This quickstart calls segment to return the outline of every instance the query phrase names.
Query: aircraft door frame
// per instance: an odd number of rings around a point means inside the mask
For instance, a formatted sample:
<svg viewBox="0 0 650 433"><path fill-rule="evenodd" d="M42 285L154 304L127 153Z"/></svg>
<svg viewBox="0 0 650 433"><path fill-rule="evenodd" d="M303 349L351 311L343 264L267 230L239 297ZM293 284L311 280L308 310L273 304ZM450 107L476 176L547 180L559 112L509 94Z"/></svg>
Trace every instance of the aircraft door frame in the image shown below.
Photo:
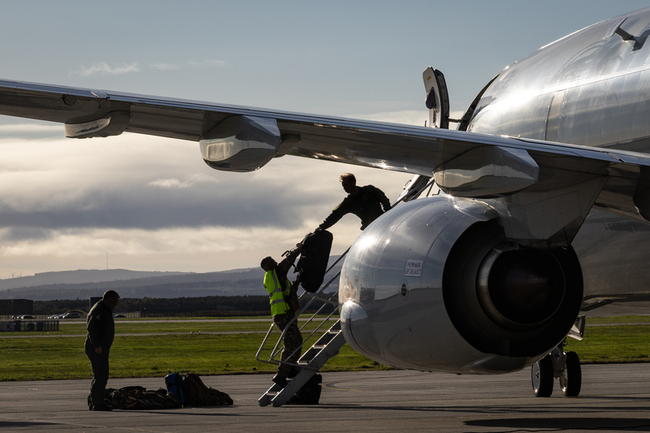
<svg viewBox="0 0 650 433"><path fill-rule="evenodd" d="M423 78L426 94L425 104L429 110L429 126L434 128L445 129L449 129L449 115L450 109L448 92L444 76L441 71L428 67L423 73Z"/></svg>

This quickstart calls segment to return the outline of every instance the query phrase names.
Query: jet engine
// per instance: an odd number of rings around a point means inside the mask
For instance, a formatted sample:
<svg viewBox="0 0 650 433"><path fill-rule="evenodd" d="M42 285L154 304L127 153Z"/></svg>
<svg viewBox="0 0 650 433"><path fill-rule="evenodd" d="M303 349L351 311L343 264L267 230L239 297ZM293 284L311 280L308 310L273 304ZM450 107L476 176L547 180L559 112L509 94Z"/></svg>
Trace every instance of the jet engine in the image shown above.
<svg viewBox="0 0 650 433"><path fill-rule="evenodd" d="M357 239L347 255L341 271L339 296L343 331L347 341L358 351L379 362L400 368L461 373L504 373L524 368L547 354L564 339L579 313L583 291L582 273L578 259L571 247L548 249L525 248L506 239L497 212L484 202L448 196L436 196L401 204L371 224Z"/></svg>

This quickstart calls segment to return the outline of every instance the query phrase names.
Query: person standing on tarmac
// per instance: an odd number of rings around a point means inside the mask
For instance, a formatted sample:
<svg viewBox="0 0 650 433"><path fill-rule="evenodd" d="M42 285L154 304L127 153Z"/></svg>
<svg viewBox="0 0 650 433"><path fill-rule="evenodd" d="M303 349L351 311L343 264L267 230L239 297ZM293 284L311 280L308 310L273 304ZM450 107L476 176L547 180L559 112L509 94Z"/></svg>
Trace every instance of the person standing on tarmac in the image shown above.
<svg viewBox="0 0 650 433"><path fill-rule="evenodd" d="M356 177L351 173L346 173L341 175L339 179L343 188L348 195L331 213L318 227L315 231L325 230L332 226L342 218L345 214L352 213L361 218L361 230L363 230L373 221L391 208L389 200L382 190L371 185L360 187L356 186Z"/></svg>
<svg viewBox="0 0 650 433"><path fill-rule="evenodd" d="M277 373L271 380L282 387L286 386L288 378L295 376L296 369L285 362L297 363L301 353L300 347L303 340L296 319L292 321L299 306L297 295L298 276L292 285L287 276L289 270L300 253L303 244L298 243L295 249L289 251L286 257L279 264L270 256L261 260L261 267L265 270L264 286L269 294L272 318L274 322L281 331L285 331L284 344L281 356L281 362L278 367Z"/></svg>
<svg viewBox="0 0 650 433"><path fill-rule="evenodd" d="M92 307L87 317L87 336L85 342L85 352L91 363L93 376L91 382L90 394L88 398L89 409L96 411L108 411L112 410L112 406L106 403L104 399L105 390L109 375L109 354L114 338L115 332L115 328L112 311L117 305L119 301L119 295L114 290L108 290L104 294L101 300Z"/></svg>

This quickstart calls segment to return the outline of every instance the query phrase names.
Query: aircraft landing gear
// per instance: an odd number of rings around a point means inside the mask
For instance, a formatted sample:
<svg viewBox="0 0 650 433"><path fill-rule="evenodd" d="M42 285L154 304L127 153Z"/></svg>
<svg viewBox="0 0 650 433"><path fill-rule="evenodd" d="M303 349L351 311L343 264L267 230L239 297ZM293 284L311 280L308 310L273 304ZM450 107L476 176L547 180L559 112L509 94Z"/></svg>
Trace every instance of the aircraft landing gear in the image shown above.
<svg viewBox="0 0 650 433"><path fill-rule="evenodd" d="M574 397L579 395L581 388L581 368L579 359L577 353L569 351L564 353L565 357L565 364L564 368L560 374L559 378L561 389L564 395L568 397Z"/></svg>
<svg viewBox="0 0 650 433"><path fill-rule="evenodd" d="M581 388L581 371L580 362L578 356L575 352L563 352L564 342L559 345L548 355L541 359L532 366L531 371L531 380L534 393L536 397L548 397L552 394L554 378L559 378L562 392L564 396L570 397L574 397L579 395Z"/></svg>
<svg viewBox="0 0 650 433"><path fill-rule="evenodd" d="M548 397L552 394L554 377L553 372L553 366L551 357L549 354L531 366L531 378L534 394L537 397Z"/></svg>

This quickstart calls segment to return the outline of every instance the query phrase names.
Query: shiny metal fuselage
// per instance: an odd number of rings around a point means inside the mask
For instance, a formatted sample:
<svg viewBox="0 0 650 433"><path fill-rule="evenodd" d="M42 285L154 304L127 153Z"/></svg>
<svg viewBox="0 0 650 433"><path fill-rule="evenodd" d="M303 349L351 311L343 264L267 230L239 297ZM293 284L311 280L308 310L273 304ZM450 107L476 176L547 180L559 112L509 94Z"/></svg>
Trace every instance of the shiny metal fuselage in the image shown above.
<svg viewBox="0 0 650 433"><path fill-rule="evenodd" d="M469 124L468 131L500 135L506 135L581 145L649 153L650 149L650 43L645 40L650 33L650 9L627 14L622 27L629 33L638 37L636 41L625 41L619 35L607 33L625 16L612 18L591 26L548 45L504 70L483 95ZM633 220L593 210L572 244L581 259L585 281L585 296L612 296L650 291L650 248L650 225Z"/></svg>
<svg viewBox="0 0 650 433"><path fill-rule="evenodd" d="M650 149L650 48L645 39L649 33L650 10L628 14L623 26L628 32L639 36L640 41L632 43L616 35L606 37L608 30L619 18L613 18L593 25L541 48L536 52L506 68L484 93L466 130L473 132L521 137L596 147L606 147L645 152Z"/></svg>
<svg viewBox="0 0 650 433"><path fill-rule="evenodd" d="M650 228L641 211L608 212L593 209L576 235L567 237L571 245L543 247L538 240L527 243L519 237L508 237L509 213L496 208L491 200L444 196L420 199L399 206L369 226L351 248L342 269L339 299L343 305L341 314L345 338L355 349L381 362L402 368L479 374L504 373L520 369L545 356L564 339L579 312L583 297L649 293L650 269ZM645 41L650 32L650 8L598 23L555 42L505 69L486 89L463 127L466 131L646 153L650 151L650 44ZM607 188L608 198L618 195L629 202L636 191L648 191L647 173L638 168L632 181L619 189ZM626 41L614 31L620 26L636 39ZM512 216L514 223L524 227L533 215L529 213L525 220ZM570 174L572 160L561 169ZM606 181L617 181L611 171Z"/></svg>

